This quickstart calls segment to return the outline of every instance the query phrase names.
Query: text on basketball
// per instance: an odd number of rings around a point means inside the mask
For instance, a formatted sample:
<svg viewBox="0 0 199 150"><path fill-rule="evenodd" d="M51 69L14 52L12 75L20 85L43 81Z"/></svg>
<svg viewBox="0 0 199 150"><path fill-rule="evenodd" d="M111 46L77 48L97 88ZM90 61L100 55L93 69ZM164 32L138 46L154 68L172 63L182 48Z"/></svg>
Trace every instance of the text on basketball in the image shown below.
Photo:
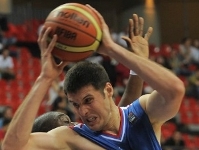
<svg viewBox="0 0 199 150"><path fill-rule="evenodd" d="M62 11L58 12L57 17L61 17L66 19L70 19L77 22L78 23L86 27L87 29L89 27L90 23L90 22L86 20L79 16L77 15L79 14L77 14L73 12L74 13L66 12L60 12Z"/></svg>

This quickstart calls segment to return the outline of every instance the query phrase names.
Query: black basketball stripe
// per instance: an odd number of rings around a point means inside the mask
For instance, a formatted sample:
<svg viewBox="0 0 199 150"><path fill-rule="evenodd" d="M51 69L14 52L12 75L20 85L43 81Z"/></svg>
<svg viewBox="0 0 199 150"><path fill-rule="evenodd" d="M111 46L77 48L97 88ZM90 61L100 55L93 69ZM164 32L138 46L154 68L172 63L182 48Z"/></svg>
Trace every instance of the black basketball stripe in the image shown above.
<svg viewBox="0 0 199 150"><path fill-rule="evenodd" d="M74 29L79 31L93 38L99 42L101 42L97 39L95 39L97 38L91 35L92 34L87 33L84 31L69 25L67 25L61 22L56 21L49 19L44 22L52 22L63 25L63 26L67 26Z"/></svg>

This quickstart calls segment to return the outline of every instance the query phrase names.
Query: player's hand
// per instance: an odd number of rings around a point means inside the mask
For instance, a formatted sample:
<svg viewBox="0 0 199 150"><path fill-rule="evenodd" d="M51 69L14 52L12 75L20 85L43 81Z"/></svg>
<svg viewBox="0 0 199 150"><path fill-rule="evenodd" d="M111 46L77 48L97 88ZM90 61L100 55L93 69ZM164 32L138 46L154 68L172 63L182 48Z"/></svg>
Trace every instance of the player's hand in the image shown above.
<svg viewBox="0 0 199 150"><path fill-rule="evenodd" d="M47 39L49 34L51 30L51 28L49 27L47 28L43 27L42 31L39 36L37 40L40 48L41 54L41 69L42 67L41 74L39 74L43 77L51 79L53 79L53 80L60 75L63 70L63 68L69 63L63 61L58 64L57 65L51 53L56 43L57 39L57 35L54 35L52 39L48 45ZM36 65L35 67L37 67Z"/></svg>
<svg viewBox="0 0 199 150"><path fill-rule="evenodd" d="M87 4L86 6L90 8L98 17L101 23L102 31L102 42L99 47L97 51L98 53L108 55L108 53L107 53L109 49L110 49L113 44L115 44L115 43L112 39L110 33L109 28L101 14L95 9L89 5Z"/></svg>
<svg viewBox="0 0 199 150"><path fill-rule="evenodd" d="M128 48L136 54L142 57L148 58L149 56L149 48L148 41L152 33L153 29L152 27L149 27L147 32L143 38L143 33L144 19L141 17L137 18L139 17L135 14L133 14L133 19L129 19L129 32L128 30L129 37L125 36L122 36L122 40L123 38L126 42L128 46Z"/></svg>

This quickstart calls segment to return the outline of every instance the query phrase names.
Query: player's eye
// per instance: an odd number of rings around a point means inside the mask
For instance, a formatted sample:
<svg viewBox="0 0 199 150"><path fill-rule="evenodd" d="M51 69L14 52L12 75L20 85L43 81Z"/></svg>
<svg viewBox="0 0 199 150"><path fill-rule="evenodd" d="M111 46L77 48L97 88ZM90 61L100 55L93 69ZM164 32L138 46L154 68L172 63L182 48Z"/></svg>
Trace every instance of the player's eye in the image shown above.
<svg viewBox="0 0 199 150"><path fill-rule="evenodd" d="M90 104L92 102L93 98L86 98L85 100L85 104Z"/></svg>
<svg viewBox="0 0 199 150"><path fill-rule="evenodd" d="M75 108L79 108L79 104L75 103L73 103L73 105Z"/></svg>

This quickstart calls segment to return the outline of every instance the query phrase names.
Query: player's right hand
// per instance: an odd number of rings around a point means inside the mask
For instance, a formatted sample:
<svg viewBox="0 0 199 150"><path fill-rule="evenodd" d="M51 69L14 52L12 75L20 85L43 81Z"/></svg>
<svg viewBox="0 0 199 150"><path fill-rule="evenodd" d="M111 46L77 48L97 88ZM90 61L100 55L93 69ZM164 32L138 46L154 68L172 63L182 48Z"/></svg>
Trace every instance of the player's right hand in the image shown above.
<svg viewBox="0 0 199 150"><path fill-rule="evenodd" d="M49 44L47 41L47 39L49 34L51 30L51 29L49 26L48 28L44 27L43 28L37 40L40 48L41 54L41 69L42 67L41 74L39 74L43 77L48 78L53 80L59 76L63 70L63 68L69 63L63 61L58 64L57 65L51 53L56 43L57 39L57 35L53 35L53 37ZM35 67L37 67L36 65Z"/></svg>

